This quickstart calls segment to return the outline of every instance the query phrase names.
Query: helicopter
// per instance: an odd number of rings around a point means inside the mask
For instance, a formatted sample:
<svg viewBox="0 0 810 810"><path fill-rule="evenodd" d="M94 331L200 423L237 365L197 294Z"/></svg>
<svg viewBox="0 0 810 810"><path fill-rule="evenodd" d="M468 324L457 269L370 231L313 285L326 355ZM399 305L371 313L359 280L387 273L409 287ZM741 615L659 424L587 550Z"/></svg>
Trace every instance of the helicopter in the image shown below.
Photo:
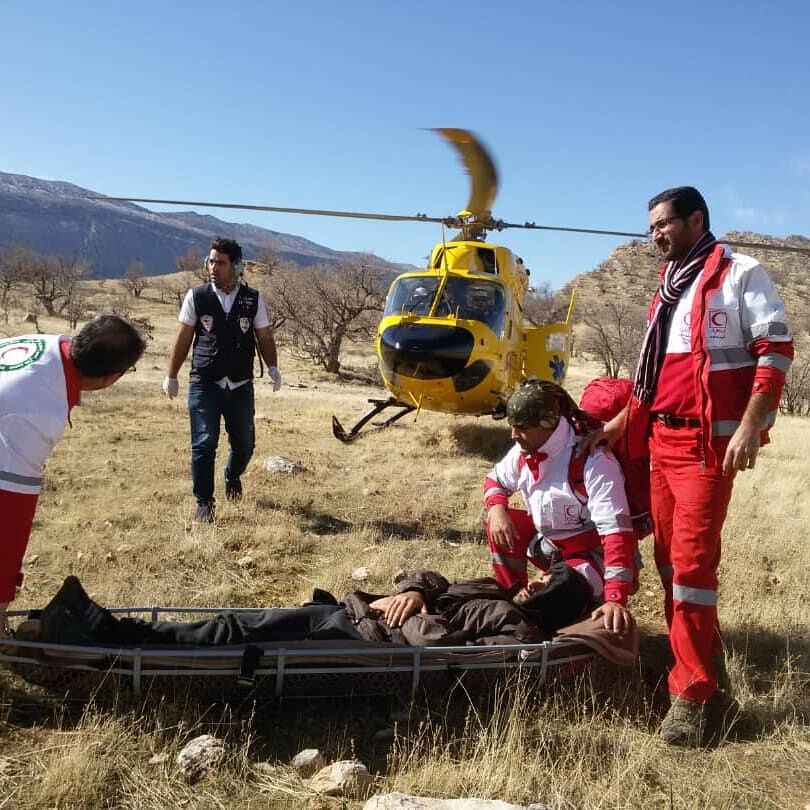
<svg viewBox="0 0 810 810"><path fill-rule="evenodd" d="M399 274L390 285L374 343L383 382L390 395L385 399L369 398L370 409L347 431L335 415L332 419L333 435L342 442L352 442L366 425L385 410L396 409L392 416L372 424L375 430L387 428L409 413L422 410L504 418L508 397L529 375L564 385L570 355L575 291L571 295L564 320L533 327L524 322L523 306L530 289L528 267L507 247L487 241L487 233L515 228L647 239L646 233L507 222L494 218L491 211L498 189L498 174L491 156L478 137L467 129L435 128L457 151L472 183L467 207L454 216L402 215L226 203L103 196L99 200L210 207L389 221L414 221L438 224L459 232L432 247L427 267ZM739 246L775 247L734 241Z"/></svg>
<svg viewBox="0 0 810 810"><path fill-rule="evenodd" d="M530 375L564 384L570 354L573 295L564 321L538 326L526 326L523 315L524 300L529 291L529 270L509 248L485 241L488 230L501 230L507 224L493 220L491 209L498 187L497 171L489 153L471 131L443 128L435 130L457 149L471 181L470 198L464 210L441 221L443 227L458 228L458 233L433 246L426 269L400 274L391 284L377 331L375 347L382 379L391 396L386 399L368 400L374 406L346 432L339 420L333 416L333 434L344 443L353 440L367 423L388 407L398 411L374 427L386 428L407 414L422 409L459 414L505 416L505 401L521 381Z"/></svg>

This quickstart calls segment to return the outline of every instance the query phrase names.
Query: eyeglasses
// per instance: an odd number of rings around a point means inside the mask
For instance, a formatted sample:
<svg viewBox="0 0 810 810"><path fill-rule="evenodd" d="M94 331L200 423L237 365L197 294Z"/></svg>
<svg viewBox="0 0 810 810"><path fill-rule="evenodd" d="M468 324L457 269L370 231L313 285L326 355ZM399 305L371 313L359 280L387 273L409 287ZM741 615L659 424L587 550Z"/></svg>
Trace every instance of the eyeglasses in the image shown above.
<svg viewBox="0 0 810 810"><path fill-rule="evenodd" d="M662 218L650 225L647 231L648 235L651 236L657 231L661 231L675 221L681 219L685 218L677 214L672 216Z"/></svg>

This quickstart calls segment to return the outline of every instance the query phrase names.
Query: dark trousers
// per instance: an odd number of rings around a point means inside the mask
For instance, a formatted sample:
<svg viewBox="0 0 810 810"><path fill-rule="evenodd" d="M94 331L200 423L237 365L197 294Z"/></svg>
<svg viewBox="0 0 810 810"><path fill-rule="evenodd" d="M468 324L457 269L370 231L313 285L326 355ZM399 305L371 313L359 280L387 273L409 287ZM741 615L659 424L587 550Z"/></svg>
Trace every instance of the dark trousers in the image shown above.
<svg viewBox="0 0 810 810"><path fill-rule="evenodd" d="M149 622L128 618L104 622L95 633L95 641L100 643L129 645L146 644L170 644L208 646L279 641L354 639L362 638L341 606L333 605L311 604L295 608L273 608L256 611L232 610L221 612L211 619L194 622Z"/></svg>
<svg viewBox="0 0 810 810"><path fill-rule="evenodd" d="M192 382L189 387L188 401L191 437L191 469L194 495L198 504L206 504L213 500L216 452L219 438L221 420L223 417L229 440L230 450L225 472L225 479L237 479L241 476L252 456L255 443L253 382L249 382L235 389L224 389L212 382Z"/></svg>

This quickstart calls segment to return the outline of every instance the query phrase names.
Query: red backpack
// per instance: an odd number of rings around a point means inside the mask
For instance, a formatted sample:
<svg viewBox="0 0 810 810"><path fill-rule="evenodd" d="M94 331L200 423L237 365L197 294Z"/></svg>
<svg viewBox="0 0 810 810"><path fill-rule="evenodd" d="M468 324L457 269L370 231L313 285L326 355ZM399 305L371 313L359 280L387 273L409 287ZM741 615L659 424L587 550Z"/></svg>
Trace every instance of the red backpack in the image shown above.
<svg viewBox="0 0 810 810"><path fill-rule="evenodd" d="M652 532L652 523L650 513L650 457L629 460L621 451L618 443L612 450L622 469L625 479L625 488L636 538L641 539ZM629 401L633 388L633 382L627 379L600 377L587 384L582 393L579 407L601 422L605 422L616 416ZM584 502L587 498L584 482L584 471L585 455L579 456L572 452L569 468L569 484L578 498Z"/></svg>

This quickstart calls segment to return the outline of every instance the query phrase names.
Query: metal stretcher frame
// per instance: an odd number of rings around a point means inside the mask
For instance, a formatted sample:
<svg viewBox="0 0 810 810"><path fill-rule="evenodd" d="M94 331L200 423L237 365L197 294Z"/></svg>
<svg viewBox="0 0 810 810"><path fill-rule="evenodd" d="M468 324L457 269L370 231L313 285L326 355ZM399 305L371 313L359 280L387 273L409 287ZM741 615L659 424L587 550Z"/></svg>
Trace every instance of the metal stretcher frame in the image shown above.
<svg viewBox="0 0 810 810"><path fill-rule="evenodd" d="M595 652L575 639L559 639L532 644L431 646L407 646L354 642L267 642L215 647L166 646L162 645L132 647L61 644L14 638L6 645L17 649L13 652L0 651L0 664L13 666L57 668L68 672L121 676L130 683L134 694L141 694L146 679L170 676L188 678L211 677L232 677L242 686L252 686L258 678L272 678L274 697L285 696L285 687L292 676L395 674L410 675L410 694L415 697L426 673L523 669L537 669L537 684L545 682L550 668L576 664L594 658ZM166 614L213 614L229 608L163 607L114 607L110 612L120 614L148 614L153 622ZM259 651L258 665L246 675L242 667L247 648ZM27 618L29 611L8 611L9 618Z"/></svg>

